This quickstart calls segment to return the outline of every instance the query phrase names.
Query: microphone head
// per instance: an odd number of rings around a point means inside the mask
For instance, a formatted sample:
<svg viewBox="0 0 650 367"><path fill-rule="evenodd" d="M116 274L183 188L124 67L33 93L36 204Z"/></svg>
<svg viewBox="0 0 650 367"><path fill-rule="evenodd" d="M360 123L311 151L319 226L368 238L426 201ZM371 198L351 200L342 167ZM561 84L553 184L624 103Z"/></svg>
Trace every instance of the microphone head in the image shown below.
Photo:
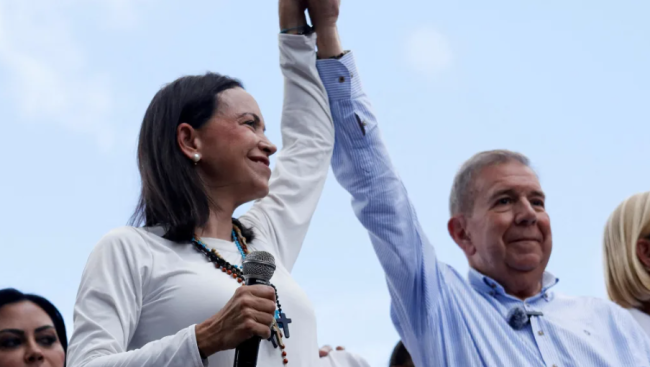
<svg viewBox="0 0 650 367"><path fill-rule="evenodd" d="M529 321L529 316L525 310L518 306L509 311L507 318L508 323L513 329L518 330L524 328Z"/></svg>
<svg viewBox="0 0 650 367"><path fill-rule="evenodd" d="M272 277L276 268L276 267L273 255L265 251L255 251L248 254L243 262L243 268L242 272L245 279L254 278L268 282Z"/></svg>

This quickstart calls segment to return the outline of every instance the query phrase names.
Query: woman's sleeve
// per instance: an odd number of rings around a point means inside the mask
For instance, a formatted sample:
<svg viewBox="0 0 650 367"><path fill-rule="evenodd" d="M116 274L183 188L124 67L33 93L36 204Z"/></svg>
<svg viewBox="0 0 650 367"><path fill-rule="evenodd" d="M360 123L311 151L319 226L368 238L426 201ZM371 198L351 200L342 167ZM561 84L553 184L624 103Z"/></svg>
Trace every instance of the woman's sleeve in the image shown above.
<svg viewBox="0 0 650 367"><path fill-rule="evenodd" d="M281 125L282 137L282 148L278 154L276 164L271 177L269 195L255 203L251 210L240 218L245 223L254 226L256 231L261 233L272 242L284 266L290 271L297 258L327 177L334 144L334 130L330 113L327 94L320 79L316 65L315 34L307 36L281 34L279 38L280 48L280 64L284 79L284 101Z"/></svg>
<svg viewBox="0 0 650 367"><path fill-rule="evenodd" d="M146 287L147 278L151 271L152 255L142 237L134 228L125 227L111 232L100 241L91 254L84 270L74 309L74 332L70 341L67 357L67 367L204 367L196 341L194 325L185 328L174 334L149 343L136 350L127 351L127 347L137 327Z"/></svg>

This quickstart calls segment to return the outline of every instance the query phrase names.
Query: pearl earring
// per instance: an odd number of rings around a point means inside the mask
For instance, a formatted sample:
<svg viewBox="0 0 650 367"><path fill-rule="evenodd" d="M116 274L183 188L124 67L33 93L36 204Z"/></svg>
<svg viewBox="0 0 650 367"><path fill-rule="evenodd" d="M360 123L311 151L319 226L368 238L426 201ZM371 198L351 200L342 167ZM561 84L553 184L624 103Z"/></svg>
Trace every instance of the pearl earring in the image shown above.
<svg viewBox="0 0 650 367"><path fill-rule="evenodd" d="M198 153L194 153L192 158L194 162L195 165L200 161L201 157L202 156Z"/></svg>

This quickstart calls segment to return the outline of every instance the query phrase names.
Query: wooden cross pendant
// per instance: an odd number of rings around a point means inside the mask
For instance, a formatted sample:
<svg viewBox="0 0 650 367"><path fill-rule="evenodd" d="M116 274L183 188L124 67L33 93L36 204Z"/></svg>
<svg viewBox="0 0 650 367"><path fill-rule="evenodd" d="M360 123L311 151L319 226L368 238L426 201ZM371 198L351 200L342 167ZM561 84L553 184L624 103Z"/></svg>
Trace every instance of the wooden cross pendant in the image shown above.
<svg viewBox="0 0 650 367"><path fill-rule="evenodd" d="M287 318L285 313L279 313L279 316L276 320L277 323L279 327L283 329L285 338L289 338L290 336L289 329L289 325L292 321L291 319Z"/></svg>
<svg viewBox="0 0 650 367"><path fill-rule="evenodd" d="M274 327L271 327L271 335L269 339L266 340L271 341L274 348L278 348L278 335L276 331L275 324Z"/></svg>

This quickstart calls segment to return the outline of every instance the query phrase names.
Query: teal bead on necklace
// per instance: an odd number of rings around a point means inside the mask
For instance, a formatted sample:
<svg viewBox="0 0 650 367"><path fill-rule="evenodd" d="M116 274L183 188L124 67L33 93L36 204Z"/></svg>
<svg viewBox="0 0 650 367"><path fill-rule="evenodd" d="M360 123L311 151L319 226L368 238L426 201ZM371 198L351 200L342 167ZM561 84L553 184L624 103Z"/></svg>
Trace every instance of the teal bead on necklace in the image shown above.
<svg viewBox="0 0 650 367"><path fill-rule="evenodd" d="M232 236L233 240L237 247L241 255L243 261L246 257L246 252L240 243L236 232L233 228L232 232ZM242 269L242 266L240 266L234 265L240 269Z"/></svg>

